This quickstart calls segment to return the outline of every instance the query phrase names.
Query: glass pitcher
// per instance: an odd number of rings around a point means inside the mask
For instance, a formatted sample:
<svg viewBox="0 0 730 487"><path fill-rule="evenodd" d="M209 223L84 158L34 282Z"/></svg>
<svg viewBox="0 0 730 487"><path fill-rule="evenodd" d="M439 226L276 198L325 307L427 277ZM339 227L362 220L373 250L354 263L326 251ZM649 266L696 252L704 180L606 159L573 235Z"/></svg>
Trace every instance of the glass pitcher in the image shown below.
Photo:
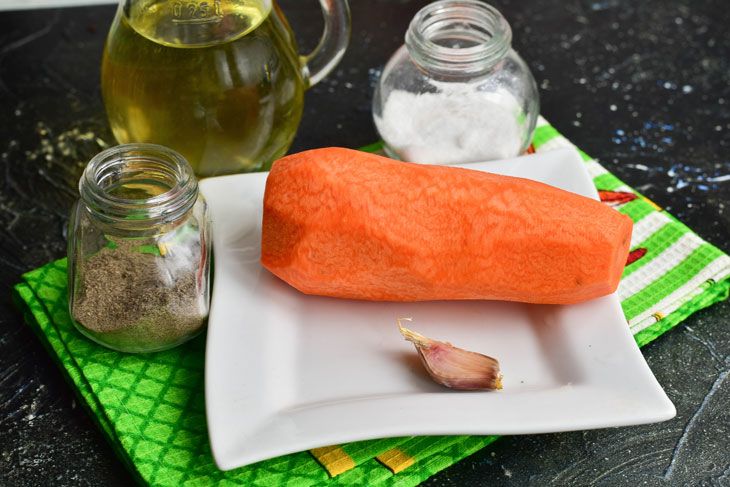
<svg viewBox="0 0 730 487"><path fill-rule="evenodd" d="M103 56L101 81L102 93L112 131L119 143L146 142L167 146L184 155L199 177L265 170L288 150L300 123L305 89L318 82L334 68L344 54L350 34L350 16L347 0L320 0L325 20L324 34L317 48L309 55L300 56L293 32L274 0L121 0L109 32Z"/></svg>

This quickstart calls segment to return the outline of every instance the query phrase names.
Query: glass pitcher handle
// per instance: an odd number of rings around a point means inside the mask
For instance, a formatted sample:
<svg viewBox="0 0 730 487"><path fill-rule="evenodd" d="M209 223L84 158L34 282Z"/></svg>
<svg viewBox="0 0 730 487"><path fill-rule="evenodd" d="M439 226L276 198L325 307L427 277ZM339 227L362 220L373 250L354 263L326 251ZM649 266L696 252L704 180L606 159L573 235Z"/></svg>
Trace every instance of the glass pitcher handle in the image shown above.
<svg viewBox="0 0 730 487"><path fill-rule="evenodd" d="M303 78L307 88L313 86L326 76L338 64L345 52L349 40L351 28L348 0L319 0L324 18L324 31L318 44L310 54L301 57Z"/></svg>

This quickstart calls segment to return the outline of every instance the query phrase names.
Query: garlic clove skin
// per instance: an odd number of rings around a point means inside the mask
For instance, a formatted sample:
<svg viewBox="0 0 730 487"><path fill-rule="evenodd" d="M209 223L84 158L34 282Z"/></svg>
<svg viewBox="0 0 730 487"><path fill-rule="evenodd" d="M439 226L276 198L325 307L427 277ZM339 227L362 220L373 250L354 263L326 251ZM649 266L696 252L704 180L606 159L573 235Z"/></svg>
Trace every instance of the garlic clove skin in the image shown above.
<svg viewBox="0 0 730 487"><path fill-rule="evenodd" d="M450 388L457 390L497 390L502 389L502 376L500 372L499 362L494 358L478 353L452 346L450 343L434 340L402 327L401 323L402 319L398 319L399 328L404 338L414 344L427 371L436 382Z"/></svg>

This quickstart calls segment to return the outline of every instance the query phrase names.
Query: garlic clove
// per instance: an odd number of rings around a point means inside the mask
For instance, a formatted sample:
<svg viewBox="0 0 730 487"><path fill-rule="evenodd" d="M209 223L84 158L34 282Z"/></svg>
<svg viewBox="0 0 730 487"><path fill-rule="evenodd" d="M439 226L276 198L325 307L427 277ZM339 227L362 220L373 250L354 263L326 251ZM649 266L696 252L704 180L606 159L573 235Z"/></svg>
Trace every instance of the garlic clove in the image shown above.
<svg viewBox="0 0 730 487"><path fill-rule="evenodd" d="M482 389L497 390L502 389L502 376L500 372L499 363L496 359L482 354L455 347L449 343L437 341L402 327L401 320L411 320L408 318L398 318L399 329L404 338L414 344L427 371L435 381L449 388L460 390L475 390Z"/></svg>

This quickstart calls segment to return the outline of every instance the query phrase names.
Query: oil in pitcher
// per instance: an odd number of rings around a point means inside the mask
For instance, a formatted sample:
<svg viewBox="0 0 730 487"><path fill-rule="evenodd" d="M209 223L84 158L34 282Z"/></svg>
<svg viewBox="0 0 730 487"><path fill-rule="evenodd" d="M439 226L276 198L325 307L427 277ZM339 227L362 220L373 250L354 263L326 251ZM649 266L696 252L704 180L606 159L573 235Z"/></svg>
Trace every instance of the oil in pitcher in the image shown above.
<svg viewBox="0 0 730 487"><path fill-rule="evenodd" d="M349 35L349 11L346 1L321 0L329 4L340 4L338 8L325 10L325 22L330 28L315 52L308 56L300 56L294 35L278 7L270 0L214 0L204 1L122 0L108 36L102 63L102 93L112 131L119 143L144 142L160 144L176 150L188 160L198 176L203 177L268 169L274 160L284 155L290 146L301 120L305 89L326 75L343 55Z"/></svg>

